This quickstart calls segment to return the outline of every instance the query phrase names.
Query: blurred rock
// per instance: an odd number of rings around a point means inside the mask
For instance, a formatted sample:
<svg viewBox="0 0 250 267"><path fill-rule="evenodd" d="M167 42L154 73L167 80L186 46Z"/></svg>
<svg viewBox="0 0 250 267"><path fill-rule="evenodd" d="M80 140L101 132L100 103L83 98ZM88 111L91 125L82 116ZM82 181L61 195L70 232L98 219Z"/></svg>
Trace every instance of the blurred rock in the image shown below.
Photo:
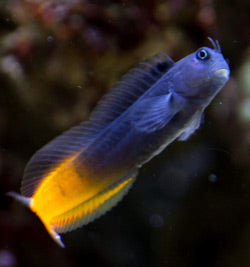
<svg viewBox="0 0 250 267"><path fill-rule="evenodd" d="M7 250L0 250L0 267L14 267L18 266L17 263L15 256L9 251Z"/></svg>
<svg viewBox="0 0 250 267"><path fill-rule="evenodd" d="M47 0L12 0L0 2L0 166L0 215L0 266L93 266L205 266L248 266L250 245L247 239L249 232L249 218L250 172L249 168L250 152L250 100L249 13L249 1L215 1L209 0L129 1ZM204 45L208 45L207 36L218 39L231 68L231 77L229 82L206 112L204 120L199 131L186 142L177 142L143 168L133 188L120 204L106 215L89 225L63 236L67 245L66 251L56 246L48 235L39 220L27 210L4 195L8 190L18 190L25 165L34 152L61 132L87 118L90 112L104 93L132 67L144 59L160 51L166 51L175 61Z"/></svg>

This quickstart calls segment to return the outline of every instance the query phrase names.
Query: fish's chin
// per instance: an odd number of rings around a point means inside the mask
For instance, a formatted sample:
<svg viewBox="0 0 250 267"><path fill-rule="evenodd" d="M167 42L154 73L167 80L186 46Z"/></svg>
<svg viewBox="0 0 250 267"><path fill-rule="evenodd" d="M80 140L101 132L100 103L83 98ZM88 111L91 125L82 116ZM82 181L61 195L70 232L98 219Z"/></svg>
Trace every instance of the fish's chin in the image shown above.
<svg viewBox="0 0 250 267"><path fill-rule="evenodd" d="M230 72L228 69L221 68L223 69L216 70L213 74L213 79L217 81L222 83L226 83L229 80Z"/></svg>

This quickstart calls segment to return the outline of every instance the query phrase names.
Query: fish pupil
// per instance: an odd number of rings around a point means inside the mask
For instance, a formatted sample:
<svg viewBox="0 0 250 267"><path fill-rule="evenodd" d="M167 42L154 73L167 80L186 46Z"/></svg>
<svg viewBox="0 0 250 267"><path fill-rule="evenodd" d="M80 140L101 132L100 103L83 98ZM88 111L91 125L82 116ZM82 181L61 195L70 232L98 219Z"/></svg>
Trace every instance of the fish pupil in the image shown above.
<svg viewBox="0 0 250 267"><path fill-rule="evenodd" d="M210 56L207 50L205 49L200 49L197 53L196 55L199 60L205 60L209 59Z"/></svg>

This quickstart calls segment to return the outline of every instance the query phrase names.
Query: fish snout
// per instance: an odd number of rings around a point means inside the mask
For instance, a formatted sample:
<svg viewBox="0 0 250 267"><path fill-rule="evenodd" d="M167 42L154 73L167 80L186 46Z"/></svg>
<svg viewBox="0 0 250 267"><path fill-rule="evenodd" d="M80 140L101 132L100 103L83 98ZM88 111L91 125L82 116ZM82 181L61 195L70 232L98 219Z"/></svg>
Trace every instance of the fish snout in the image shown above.
<svg viewBox="0 0 250 267"><path fill-rule="evenodd" d="M223 68L216 70L213 74L213 78L217 80L219 80L223 82L225 82L229 80L230 73L229 69Z"/></svg>

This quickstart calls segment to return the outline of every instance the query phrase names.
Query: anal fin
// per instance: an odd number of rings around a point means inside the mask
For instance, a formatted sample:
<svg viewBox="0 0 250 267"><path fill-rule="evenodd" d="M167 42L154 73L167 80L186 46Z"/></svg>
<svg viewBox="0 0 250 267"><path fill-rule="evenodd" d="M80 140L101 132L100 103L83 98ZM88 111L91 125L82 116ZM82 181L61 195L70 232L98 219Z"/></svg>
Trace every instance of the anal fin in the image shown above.
<svg viewBox="0 0 250 267"><path fill-rule="evenodd" d="M104 214L109 210L115 206L126 194L129 190L133 184L136 178L137 170L135 170L125 177L121 179L114 184L105 189L92 198L80 204L74 208L60 215L53 218L51 222L51 226L56 232L61 233L71 231L89 223Z"/></svg>

